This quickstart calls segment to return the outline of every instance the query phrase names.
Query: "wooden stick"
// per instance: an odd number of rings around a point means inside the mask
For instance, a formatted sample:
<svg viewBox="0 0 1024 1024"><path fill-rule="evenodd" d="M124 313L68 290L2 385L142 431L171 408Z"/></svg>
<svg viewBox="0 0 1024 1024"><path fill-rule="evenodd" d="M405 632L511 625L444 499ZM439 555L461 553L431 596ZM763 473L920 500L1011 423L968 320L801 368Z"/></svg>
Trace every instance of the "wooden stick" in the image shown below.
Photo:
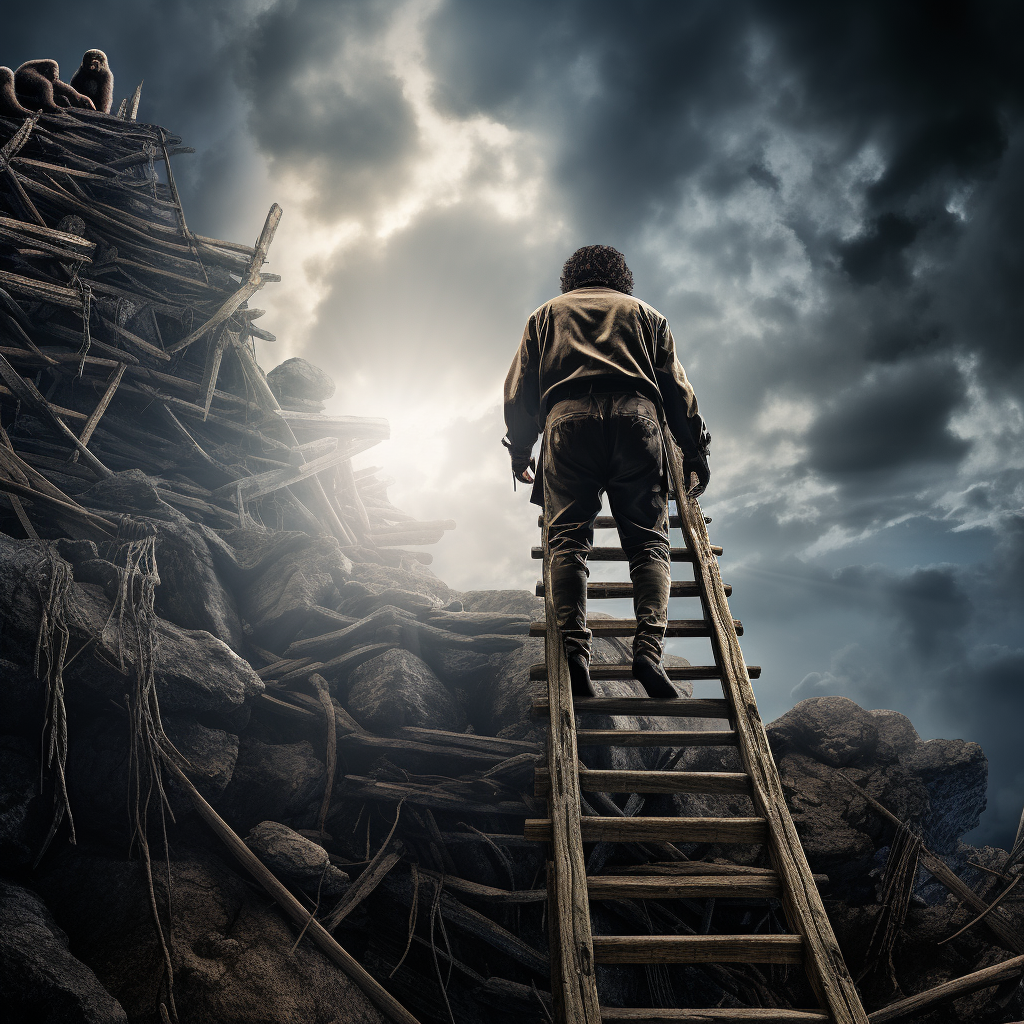
<svg viewBox="0 0 1024 1024"><path fill-rule="evenodd" d="M86 422L78 439L87 446L95 429L110 403L124 375L127 364L121 363L114 371L108 380L106 389L98 404ZM75 450L70 461L74 462L78 461L79 452Z"/></svg>
<svg viewBox="0 0 1024 1024"><path fill-rule="evenodd" d="M345 951L319 922L310 919L310 914L291 893L262 863L201 795L181 769L173 762L165 761L167 768L189 795L198 813L239 862L263 887L293 922L300 927L306 927L309 937L328 959L343 970L381 1013L396 1024L419 1024L416 1018L389 993L349 954Z"/></svg>
<svg viewBox="0 0 1024 1024"><path fill-rule="evenodd" d="M379 884L401 859L406 849L399 839L393 842L383 844L374 857L327 917L322 922L325 929L330 933L366 898L374 891Z"/></svg>
<svg viewBox="0 0 1024 1024"><path fill-rule="evenodd" d="M925 991L890 1004L868 1015L869 1024L886 1024L920 1012L942 1002L1012 980L1024 973L1024 955L1019 955L1000 963L934 987Z"/></svg>
<svg viewBox="0 0 1024 1024"><path fill-rule="evenodd" d="M314 673L309 676L311 683L315 688L325 715L326 725L326 782L318 822L319 832L323 835L325 822L331 799L337 764L337 733L334 707L327 682L322 676Z"/></svg>
<svg viewBox="0 0 1024 1024"><path fill-rule="evenodd" d="M1009 894L1018 883L1022 876L1018 875L1010 883L988 907L968 923L958 930L958 931L937 943L937 945L941 945L952 940L982 920L1001 903L1004 898Z"/></svg>
<svg viewBox="0 0 1024 1024"><path fill-rule="evenodd" d="M260 272L282 215L282 208L274 202L269 212L252 258L246 278L242 285L218 310L211 319L167 349L168 353L175 353L188 347L204 334L218 326L235 313L238 308L262 287L263 281Z"/></svg>
<svg viewBox="0 0 1024 1024"><path fill-rule="evenodd" d="M16 396L36 411L42 413L72 445L80 452L85 463L102 477L111 477L112 473L79 439L58 416L47 401L38 391L32 383L21 377L4 356L0 354L0 376Z"/></svg>
<svg viewBox="0 0 1024 1024"><path fill-rule="evenodd" d="M920 863L932 875L963 902L979 913L988 909L988 905L955 874L938 855L934 854L922 844L920 854ZM1015 953L1024 954L1024 938L1001 913L991 913L983 921L1002 946ZM860 794L877 813L898 827L903 827L902 821L843 773L838 771L839 777Z"/></svg>

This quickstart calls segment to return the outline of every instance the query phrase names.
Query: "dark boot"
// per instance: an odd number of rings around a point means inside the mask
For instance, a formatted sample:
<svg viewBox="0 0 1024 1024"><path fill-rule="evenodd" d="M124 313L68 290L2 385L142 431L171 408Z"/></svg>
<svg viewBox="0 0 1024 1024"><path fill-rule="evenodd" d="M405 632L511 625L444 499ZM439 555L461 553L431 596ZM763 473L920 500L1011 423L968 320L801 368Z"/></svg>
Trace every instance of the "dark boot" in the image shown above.
<svg viewBox="0 0 1024 1024"><path fill-rule="evenodd" d="M589 675L589 662L585 655L581 653L575 652L567 656L571 686L572 697L588 698L597 696Z"/></svg>
<svg viewBox="0 0 1024 1024"><path fill-rule="evenodd" d="M634 656L632 667L632 676L641 683L650 698L677 698L678 696L667 675L662 664L645 655L639 654Z"/></svg>

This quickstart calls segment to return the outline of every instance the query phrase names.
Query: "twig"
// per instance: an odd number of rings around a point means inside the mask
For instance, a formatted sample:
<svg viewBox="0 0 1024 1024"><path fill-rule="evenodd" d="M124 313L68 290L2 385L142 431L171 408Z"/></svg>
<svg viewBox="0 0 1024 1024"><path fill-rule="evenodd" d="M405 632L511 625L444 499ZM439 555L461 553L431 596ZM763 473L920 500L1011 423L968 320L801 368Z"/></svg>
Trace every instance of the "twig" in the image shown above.
<svg viewBox="0 0 1024 1024"><path fill-rule="evenodd" d="M955 933L940 941L935 945L941 945L946 943L957 937L987 916L991 911L995 909L1004 898L1011 892L1021 879L1021 876L1017 876L997 898L981 913Z"/></svg>

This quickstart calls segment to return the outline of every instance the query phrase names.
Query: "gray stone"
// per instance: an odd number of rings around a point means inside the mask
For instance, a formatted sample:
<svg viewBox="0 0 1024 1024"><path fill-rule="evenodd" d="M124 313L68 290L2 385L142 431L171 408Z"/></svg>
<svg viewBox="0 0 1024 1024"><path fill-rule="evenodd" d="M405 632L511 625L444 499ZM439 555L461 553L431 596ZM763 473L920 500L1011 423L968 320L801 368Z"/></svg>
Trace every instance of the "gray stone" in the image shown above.
<svg viewBox="0 0 1024 1024"><path fill-rule="evenodd" d="M383 1019L345 973L329 962L307 938L293 950L297 933L273 902L216 856L196 851L170 863L176 1006L181 1022L215 1021L221 1024L382 1024ZM76 951L123 1006L131 1020L159 1021L158 1003L166 998L162 957L151 916L145 873L141 863L89 848L69 852L51 867L39 884ZM165 865L161 862L153 871L158 906L167 908Z"/></svg>
<svg viewBox="0 0 1024 1024"><path fill-rule="evenodd" d="M941 854L955 854L962 836L976 827L986 806L987 780L987 760L980 746L976 743L959 740L934 739L919 743L901 758L902 764L925 785L929 795L929 811L922 822L926 844L935 852Z"/></svg>
<svg viewBox="0 0 1024 1024"><path fill-rule="evenodd" d="M162 710L214 715L232 727L239 728L247 721L250 703L265 687L248 662L237 655L225 644L205 631L187 630L156 616L153 625L155 679ZM112 614L112 603L101 585L73 582L67 600L67 624L75 648L89 641L82 654L69 663L65 673L67 703L93 707L96 697L122 704L124 692L134 674L136 650L129 636L122 644ZM41 680L36 681L36 694L23 692L30 684L24 674L31 669L42 613L40 588L47 588L51 569L41 544L16 540L0 535L0 611L6 648L20 667L15 672L19 707L30 707L46 687ZM111 666L120 666L123 660L125 675Z"/></svg>
<svg viewBox="0 0 1024 1024"><path fill-rule="evenodd" d="M393 649L361 665L350 674L347 707L354 718L367 729L379 733L389 733L404 726L412 726L461 732L466 726L466 715L453 696L425 662L407 650Z"/></svg>
<svg viewBox="0 0 1024 1024"><path fill-rule="evenodd" d="M295 398L319 403L333 396L335 389L335 384L331 377L321 369L303 358L293 357L283 362L269 371L266 376L267 382L274 394L282 404L287 404L285 400Z"/></svg>
<svg viewBox="0 0 1024 1024"><path fill-rule="evenodd" d="M1 736L0 741L0 861L9 869L30 867L41 849L48 831L53 812L52 801L42 796L39 790L40 766L40 743L21 736Z"/></svg>
<svg viewBox="0 0 1024 1024"><path fill-rule="evenodd" d="M232 780L215 807L237 833L243 835L260 822L270 820L286 823L297 828L312 828L322 796L326 770L308 741L285 744L267 743L245 734L241 739Z"/></svg>
<svg viewBox="0 0 1024 1024"><path fill-rule="evenodd" d="M0 879L0 997L4 1019L12 1024L127 1024L125 1012L90 969L69 953L67 936L59 928L38 894Z"/></svg>
<svg viewBox="0 0 1024 1024"><path fill-rule="evenodd" d="M259 574L252 574L239 594L240 608L243 616L252 626L254 637L259 646L272 650L283 650L303 625L312 605L333 606L336 602L337 588L346 582L352 570L352 563L342 552L335 538L326 536L315 539L308 538L305 545L289 544L277 559L263 559Z"/></svg>
<svg viewBox="0 0 1024 1024"><path fill-rule="evenodd" d="M314 896L338 897L347 889L350 879L345 872L331 864L327 851L321 846L300 835L290 828L277 822L264 821L252 829L245 842L265 866L284 882L296 885Z"/></svg>
<svg viewBox="0 0 1024 1024"><path fill-rule="evenodd" d="M773 749L803 751L818 760L837 768L872 760L878 746L879 732L872 715L847 698L838 696L812 698L802 701L769 726L769 739Z"/></svg>

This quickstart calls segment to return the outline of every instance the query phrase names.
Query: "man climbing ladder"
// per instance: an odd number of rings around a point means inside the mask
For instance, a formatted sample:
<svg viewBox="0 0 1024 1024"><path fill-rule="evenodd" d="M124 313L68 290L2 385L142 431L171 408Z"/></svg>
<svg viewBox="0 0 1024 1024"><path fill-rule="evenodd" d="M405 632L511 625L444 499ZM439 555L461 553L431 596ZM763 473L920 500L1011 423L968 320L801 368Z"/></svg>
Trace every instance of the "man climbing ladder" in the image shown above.
<svg viewBox="0 0 1024 1024"><path fill-rule="evenodd" d="M667 527L667 482L661 422L663 416L684 456L684 471L692 495L701 494L710 479L707 461L710 436L699 413L694 392L676 356L673 337L666 318L632 294L633 277L621 253L611 247L596 245L579 249L564 263L560 294L531 314L505 383L505 415L513 473L517 480L534 484L532 500L543 507L545 484L550 505L549 533L551 586L574 695L595 697L589 674L591 632L586 625L587 564L602 492L606 492L629 565L637 627L633 644L633 675L656 699L677 696L661 664L670 590L670 558ZM533 445L541 431L544 436L536 478L531 474Z"/></svg>

